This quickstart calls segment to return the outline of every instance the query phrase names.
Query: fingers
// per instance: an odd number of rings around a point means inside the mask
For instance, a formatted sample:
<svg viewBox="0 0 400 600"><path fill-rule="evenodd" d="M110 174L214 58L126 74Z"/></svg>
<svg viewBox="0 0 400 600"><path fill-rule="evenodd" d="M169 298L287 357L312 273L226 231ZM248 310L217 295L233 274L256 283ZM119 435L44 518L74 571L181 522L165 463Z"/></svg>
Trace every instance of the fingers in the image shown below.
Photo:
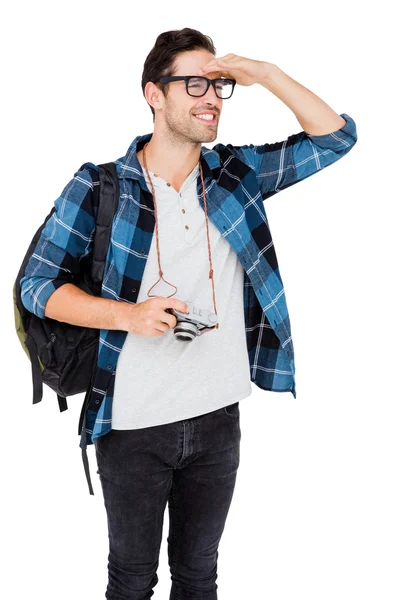
<svg viewBox="0 0 400 600"><path fill-rule="evenodd" d="M202 72L208 72L213 69L216 70L215 67L221 66L225 66L227 63L227 59L231 58L235 56L233 53L230 53L226 55L221 57L217 57L208 62L203 68L199 70L199 74Z"/></svg>
<svg viewBox="0 0 400 600"><path fill-rule="evenodd" d="M221 73L224 66L226 65L222 62L219 62L212 65L209 65L204 67L198 71L198 75L205 75L206 73L215 72Z"/></svg>

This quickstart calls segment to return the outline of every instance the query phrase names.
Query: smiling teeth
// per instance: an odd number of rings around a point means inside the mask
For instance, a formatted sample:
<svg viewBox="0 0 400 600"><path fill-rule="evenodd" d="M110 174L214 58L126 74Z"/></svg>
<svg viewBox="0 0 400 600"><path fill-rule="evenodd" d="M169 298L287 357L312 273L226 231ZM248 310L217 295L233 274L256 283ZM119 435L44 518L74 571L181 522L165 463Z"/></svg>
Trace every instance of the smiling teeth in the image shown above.
<svg viewBox="0 0 400 600"><path fill-rule="evenodd" d="M198 118L201 118L207 120L212 120L214 119L214 115L194 115Z"/></svg>

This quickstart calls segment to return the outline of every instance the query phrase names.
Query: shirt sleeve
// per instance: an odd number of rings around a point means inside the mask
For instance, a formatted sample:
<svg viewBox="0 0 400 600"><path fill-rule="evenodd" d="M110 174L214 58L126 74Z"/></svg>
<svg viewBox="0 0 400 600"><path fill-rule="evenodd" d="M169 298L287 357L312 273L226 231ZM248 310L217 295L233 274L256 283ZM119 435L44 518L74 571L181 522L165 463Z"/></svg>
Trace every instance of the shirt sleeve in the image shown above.
<svg viewBox="0 0 400 600"><path fill-rule="evenodd" d="M252 144L240 146L227 145L228 148L236 154L238 158L253 168L256 174L263 200L296 183L303 180L337 161L350 151L357 141L357 133L355 121L345 113L339 115L344 118L346 122L339 130L323 135L310 135L304 131L291 135L285 140L280 142L257 145Z"/></svg>
<svg viewBox="0 0 400 600"><path fill-rule="evenodd" d="M45 320L45 306L51 294L63 284L72 282L73 276L79 272L81 258L89 254L92 250L96 216L93 204L93 181L89 171L85 168L76 172L54 203L54 208L51 215L44 226L34 250L27 263L24 276L20 279L21 293L21 300L26 309Z"/></svg>

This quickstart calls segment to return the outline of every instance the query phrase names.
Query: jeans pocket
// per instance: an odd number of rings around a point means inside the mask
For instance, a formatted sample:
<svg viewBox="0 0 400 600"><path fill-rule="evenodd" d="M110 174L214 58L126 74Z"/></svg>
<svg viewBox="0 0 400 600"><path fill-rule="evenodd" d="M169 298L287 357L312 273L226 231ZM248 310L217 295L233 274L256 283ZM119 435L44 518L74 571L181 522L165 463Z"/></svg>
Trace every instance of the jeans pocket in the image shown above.
<svg viewBox="0 0 400 600"><path fill-rule="evenodd" d="M223 407L223 413L231 418L238 418L239 416L239 401L236 401L238 402Z"/></svg>

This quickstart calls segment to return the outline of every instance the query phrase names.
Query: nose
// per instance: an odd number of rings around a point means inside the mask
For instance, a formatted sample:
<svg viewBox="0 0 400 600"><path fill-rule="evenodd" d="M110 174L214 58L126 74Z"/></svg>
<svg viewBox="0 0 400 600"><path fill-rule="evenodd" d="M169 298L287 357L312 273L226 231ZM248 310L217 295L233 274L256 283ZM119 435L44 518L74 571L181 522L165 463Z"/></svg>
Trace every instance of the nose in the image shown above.
<svg viewBox="0 0 400 600"><path fill-rule="evenodd" d="M221 99L217 96L213 86L211 83L207 91L202 97L202 101L207 104L211 105L216 108L216 109L219 114L221 107L222 99Z"/></svg>

